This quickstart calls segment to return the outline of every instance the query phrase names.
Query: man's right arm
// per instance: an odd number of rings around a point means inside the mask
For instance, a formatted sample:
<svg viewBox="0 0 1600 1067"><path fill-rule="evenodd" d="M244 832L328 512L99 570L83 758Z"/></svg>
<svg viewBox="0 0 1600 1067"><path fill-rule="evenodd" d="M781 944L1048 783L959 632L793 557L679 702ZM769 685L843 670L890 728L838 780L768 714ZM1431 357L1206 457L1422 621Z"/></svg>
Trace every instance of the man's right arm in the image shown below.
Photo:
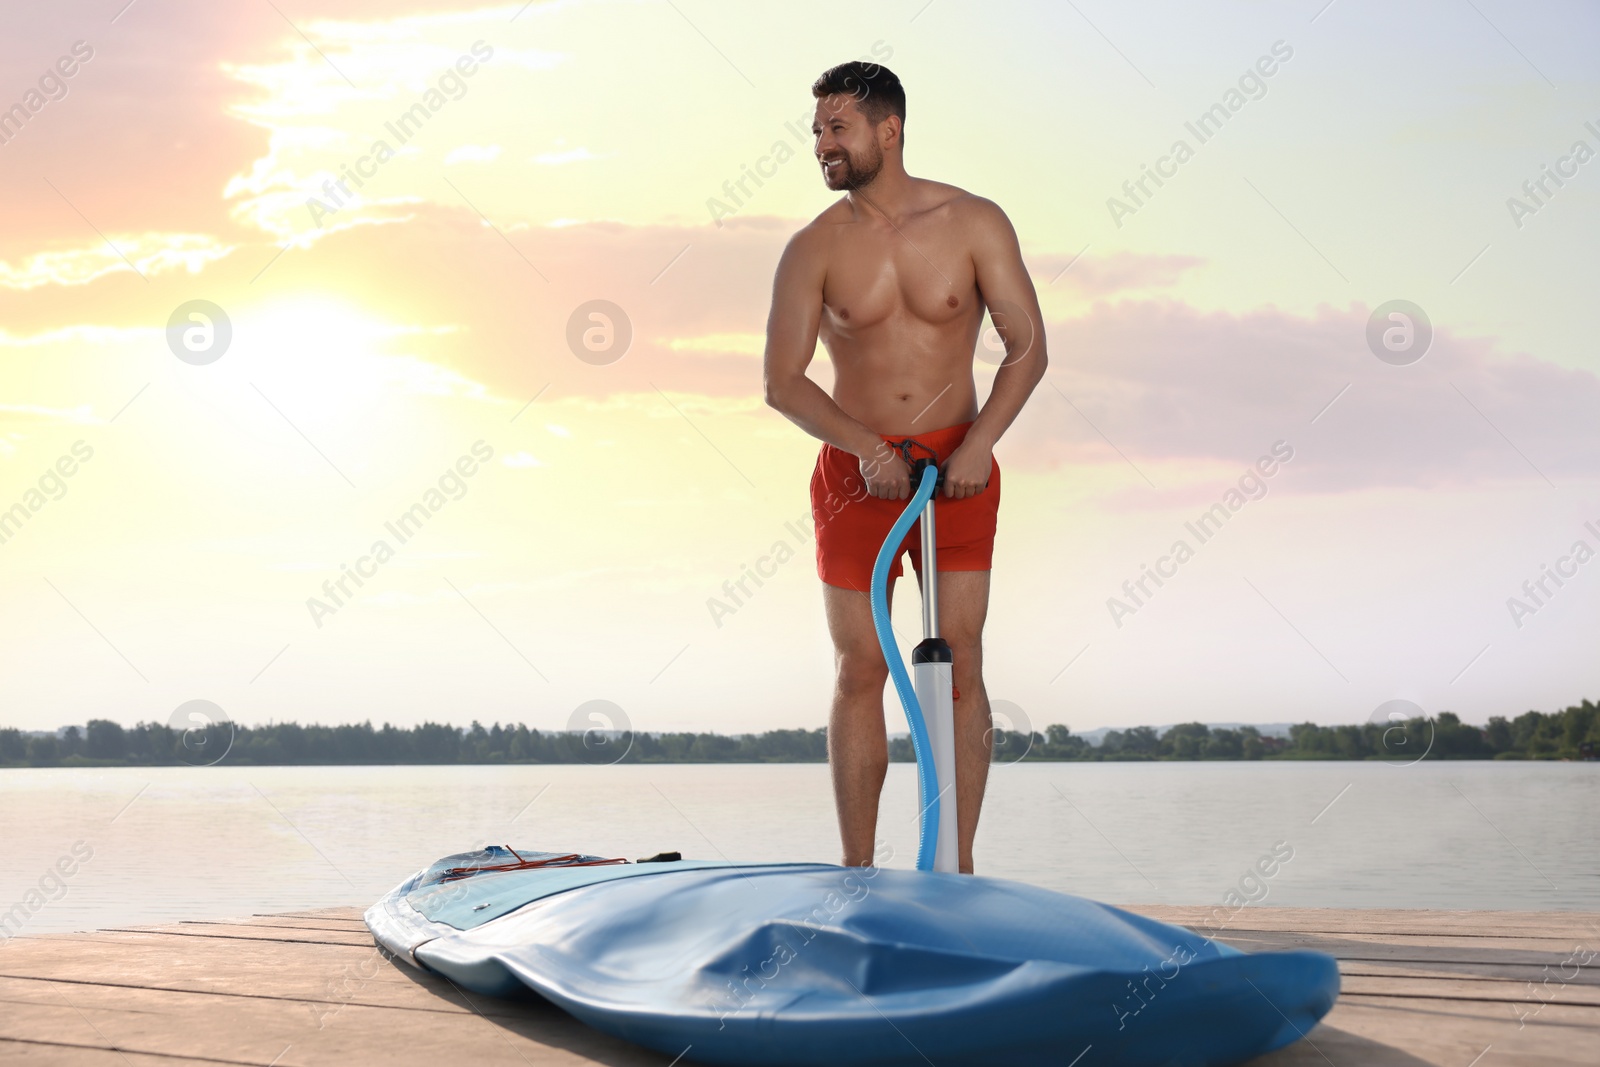
<svg viewBox="0 0 1600 1067"><path fill-rule="evenodd" d="M806 375L817 343L826 273L821 234L807 226L792 238L782 254L775 276L764 359L764 401L812 436L858 457L870 496L904 500L910 496L909 470L895 452L884 443L881 436L845 412L829 395Z"/></svg>

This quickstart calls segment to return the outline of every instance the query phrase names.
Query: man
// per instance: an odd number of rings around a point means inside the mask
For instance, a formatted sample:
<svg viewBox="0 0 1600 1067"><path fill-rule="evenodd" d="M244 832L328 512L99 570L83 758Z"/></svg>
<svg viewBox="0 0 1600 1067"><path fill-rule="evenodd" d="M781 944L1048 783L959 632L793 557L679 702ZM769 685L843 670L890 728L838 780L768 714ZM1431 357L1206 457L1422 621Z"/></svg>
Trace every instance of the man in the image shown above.
<svg viewBox="0 0 1600 1067"><path fill-rule="evenodd" d="M905 94L897 77L883 66L854 62L831 68L813 84L815 153L827 188L846 194L790 239L777 268L764 363L766 402L823 443L811 482L819 574L838 669L827 737L845 865L869 865L873 856L878 803L888 764L883 705L887 668L872 622L868 589L875 555L912 492L909 467L902 453L935 457L946 481L935 511L941 633L953 650L959 870L973 871L972 849L991 756L991 717L982 677L981 633L987 612L991 558L1001 485L992 450L1046 371L1044 331L1034 290L1009 220L994 203L949 185L908 176L902 159ZM1007 349L985 405L978 407L972 365L986 304ZM820 336L836 372L832 398L805 374ZM920 537L914 526L905 544L921 581ZM902 568L898 556L890 572L889 594Z"/></svg>

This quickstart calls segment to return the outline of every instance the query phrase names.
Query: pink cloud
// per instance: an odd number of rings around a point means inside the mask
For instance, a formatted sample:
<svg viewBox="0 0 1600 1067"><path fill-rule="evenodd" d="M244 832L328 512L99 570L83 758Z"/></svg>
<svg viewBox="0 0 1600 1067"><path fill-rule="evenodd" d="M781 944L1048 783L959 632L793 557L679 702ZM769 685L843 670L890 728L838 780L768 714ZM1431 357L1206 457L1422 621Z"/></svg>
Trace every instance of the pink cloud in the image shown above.
<svg viewBox="0 0 1600 1067"><path fill-rule="evenodd" d="M1080 255L1042 255L1025 257L1030 271L1041 290L1050 287L1069 290L1089 297L1106 297L1117 293L1170 287L1177 284L1185 273L1203 266L1204 258L1187 255L1148 255L1124 251L1101 257L1092 257L1087 250Z"/></svg>
<svg viewBox="0 0 1600 1067"><path fill-rule="evenodd" d="M1310 319L1267 308L1242 315L1203 311L1170 301L1099 303L1082 318L1049 324L1051 379L1082 414L1045 385L1007 441L1046 460L1117 459L1093 425L1137 464L1198 458L1247 464L1281 438L1296 446L1296 485L1332 491L1374 486L1429 487L1494 480L1566 481L1600 475L1600 382L1592 372L1559 367L1526 354L1504 355L1492 339L1461 336L1438 322L1430 351L1420 362L1400 368L1377 360L1365 343L1368 307L1322 308Z"/></svg>

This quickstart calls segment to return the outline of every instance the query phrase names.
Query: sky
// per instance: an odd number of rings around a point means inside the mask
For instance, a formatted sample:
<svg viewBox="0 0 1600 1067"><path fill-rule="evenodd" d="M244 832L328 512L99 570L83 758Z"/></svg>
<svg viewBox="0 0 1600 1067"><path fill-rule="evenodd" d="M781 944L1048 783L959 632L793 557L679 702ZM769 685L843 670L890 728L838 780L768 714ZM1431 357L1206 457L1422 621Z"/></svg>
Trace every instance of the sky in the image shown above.
<svg viewBox="0 0 1600 1067"><path fill-rule="evenodd" d="M1361 723L1396 698L1475 721L1600 697L1600 358L1589 318L1600 229L1600 11L1576 2L1189 4L883 2L756 5L699 0L480 4L360 0L68 0L14 11L0 50L0 619L0 725L43 730L92 718L165 722L188 700L210 700L236 721L579 724L599 699L619 727L737 732L823 725L833 676L806 495L819 443L762 403L760 359L773 270L787 237L831 203L809 151L810 83L825 67L857 57L887 64L907 86L907 169L995 200L1014 224L1047 321L1049 373L995 451L1005 477L985 648L987 689L1012 726L1097 728L1190 721ZM895 620L906 649L920 633L915 595L899 596ZM771 573L735 599L724 590L757 564ZM984 396L995 364L984 335L975 366Z"/></svg>

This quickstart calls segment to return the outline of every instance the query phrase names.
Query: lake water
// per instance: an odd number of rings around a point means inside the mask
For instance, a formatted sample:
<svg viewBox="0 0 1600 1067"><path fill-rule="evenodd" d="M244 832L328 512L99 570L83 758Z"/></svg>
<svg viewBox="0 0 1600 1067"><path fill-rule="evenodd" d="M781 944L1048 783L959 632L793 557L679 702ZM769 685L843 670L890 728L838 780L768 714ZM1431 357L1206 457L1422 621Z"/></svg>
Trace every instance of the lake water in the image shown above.
<svg viewBox="0 0 1600 1067"><path fill-rule="evenodd" d="M23 902L26 932L36 933L368 903L442 855L490 843L633 857L674 849L691 858L838 861L831 790L824 765L25 769L0 771L0 915ZM1600 765L1461 762L1398 767L1379 763L1024 764L994 767L976 852L978 871L1114 903L1219 904L1240 886L1263 905L1485 909L1600 909L1600 852L1594 845L1595 814L1600 811ZM914 866L916 839L913 767L892 766L879 825L895 866ZM1251 868L1276 847L1293 858L1259 882ZM70 877L48 874L76 846L79 858Z"/></svg>

